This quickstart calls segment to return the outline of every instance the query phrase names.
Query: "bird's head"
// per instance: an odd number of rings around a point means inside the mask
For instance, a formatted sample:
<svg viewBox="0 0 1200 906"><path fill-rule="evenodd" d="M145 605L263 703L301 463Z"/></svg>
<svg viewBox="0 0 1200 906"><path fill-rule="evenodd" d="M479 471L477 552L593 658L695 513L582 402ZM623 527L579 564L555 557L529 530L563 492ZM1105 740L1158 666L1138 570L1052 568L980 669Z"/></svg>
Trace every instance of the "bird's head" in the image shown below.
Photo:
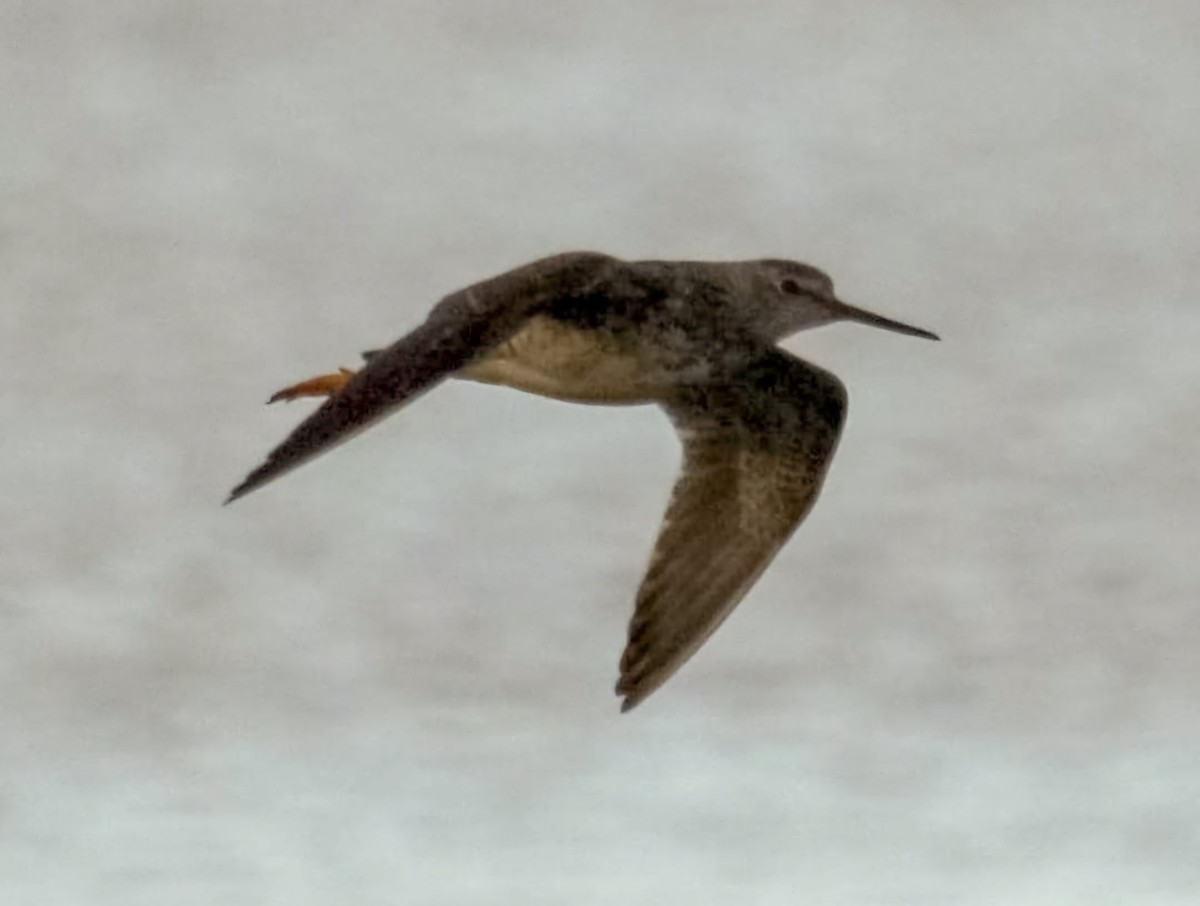
<svg viewBox="0 0 1200 906"><path fill-rule="evenodd" d="M883 317L843 302L835 296L832 279L819 269L798 262L774 259L747 262L748 276L753 287L752 294L759 304L758 319L772 340L779 340L793 333L837 321L853 321L909 335L935 340L940 338L931 332Z"/></svg>

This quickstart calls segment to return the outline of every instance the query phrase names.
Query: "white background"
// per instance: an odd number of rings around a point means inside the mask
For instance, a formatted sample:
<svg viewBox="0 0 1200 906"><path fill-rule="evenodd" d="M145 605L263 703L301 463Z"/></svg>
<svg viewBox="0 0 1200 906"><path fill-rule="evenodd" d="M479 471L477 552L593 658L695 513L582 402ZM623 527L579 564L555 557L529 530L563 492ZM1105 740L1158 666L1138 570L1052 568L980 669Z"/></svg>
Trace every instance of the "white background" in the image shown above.
<svg viewBox="0 0 1200 906"><path fill-rule="evenodd" d="M1195 297L1200 220L1200 7L1193 3L915 3L59 2L6 0L0 7L0 895L5 904L1056 904L1195 904L1200 877L1200 313ZM838 372L851 389L851 416L820 506L731 620L681 673L637 711L621 718L611 691L628 612L678 461L677 441L657 410L572 407L495 388L451 383L350 445L229 509L224 494L311 406L261 407L278 386L342 364L410 329L441 294L544 253L588 247L628 257L796 257L831 271L847 300L941 332L941 345L845 325L795 337L788 348Z"/></svg>

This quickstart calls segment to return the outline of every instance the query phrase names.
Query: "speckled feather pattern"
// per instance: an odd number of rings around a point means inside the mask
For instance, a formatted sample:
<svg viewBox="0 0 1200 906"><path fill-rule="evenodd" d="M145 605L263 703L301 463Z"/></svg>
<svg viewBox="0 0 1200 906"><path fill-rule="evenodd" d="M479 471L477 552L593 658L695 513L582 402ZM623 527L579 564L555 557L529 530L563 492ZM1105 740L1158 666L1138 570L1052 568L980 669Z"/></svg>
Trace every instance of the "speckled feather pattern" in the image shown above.
<svg viewBox="0 0 1200 906"><path fill-rule="evenodd" d="M623 710L632 708L665 682L704 642L736 606L813 506L839 439L847 405L846 391L836 377L774 348L721 380L707 385L683 388L678 397L665 406L684 443L683 465L645 578L639 590L616 692L624 697Z"/></svg>

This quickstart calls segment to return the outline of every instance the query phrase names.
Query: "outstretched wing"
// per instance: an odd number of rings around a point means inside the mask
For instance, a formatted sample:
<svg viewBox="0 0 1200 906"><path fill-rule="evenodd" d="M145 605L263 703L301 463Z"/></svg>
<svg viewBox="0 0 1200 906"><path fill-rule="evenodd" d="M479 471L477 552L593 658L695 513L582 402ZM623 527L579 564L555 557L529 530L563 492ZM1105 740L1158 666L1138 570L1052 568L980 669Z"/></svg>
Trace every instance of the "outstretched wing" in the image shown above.
<svg viewBox="0 0 1200 906"><path fill-rule="evenodd" d="M545 258L449 295L434 308L424 323L389 347L371 355L366 366L302 423L231 493L227 504L270 482L351 437L428 390L458 369L511 337L528 318L558 298L584 291L614 259L597 253L577 252Z"/></svg>
<svg viewBox="0 0 1200 906"><path fill-rule="evenodd" d="M741 600L815 503L840 434L847 405L846 389L835 376L773 347L753 362L716 383L685 388L676 399L664 405L684 444L683 471L675 486L646 576L639 590L615 692L624 697L622 711L633 708L667 680L702 645Z"/></svg>

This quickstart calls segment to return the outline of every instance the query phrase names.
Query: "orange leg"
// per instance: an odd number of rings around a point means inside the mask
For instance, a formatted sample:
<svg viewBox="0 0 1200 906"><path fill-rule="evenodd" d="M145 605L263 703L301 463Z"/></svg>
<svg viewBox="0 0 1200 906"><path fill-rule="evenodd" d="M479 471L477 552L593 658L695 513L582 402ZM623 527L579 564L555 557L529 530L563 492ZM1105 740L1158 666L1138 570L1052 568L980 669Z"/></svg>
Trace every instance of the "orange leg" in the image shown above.
<svg viewBox="0 0 1200 906"><path fill-rule="evenodd" d="M273 394L268 401L269 404L281 401L289 401L302 397L328 397L339 391L350 379L355 373L352 369L340 368L337 373L324 374L301 382L283 389Z"/></svg>

